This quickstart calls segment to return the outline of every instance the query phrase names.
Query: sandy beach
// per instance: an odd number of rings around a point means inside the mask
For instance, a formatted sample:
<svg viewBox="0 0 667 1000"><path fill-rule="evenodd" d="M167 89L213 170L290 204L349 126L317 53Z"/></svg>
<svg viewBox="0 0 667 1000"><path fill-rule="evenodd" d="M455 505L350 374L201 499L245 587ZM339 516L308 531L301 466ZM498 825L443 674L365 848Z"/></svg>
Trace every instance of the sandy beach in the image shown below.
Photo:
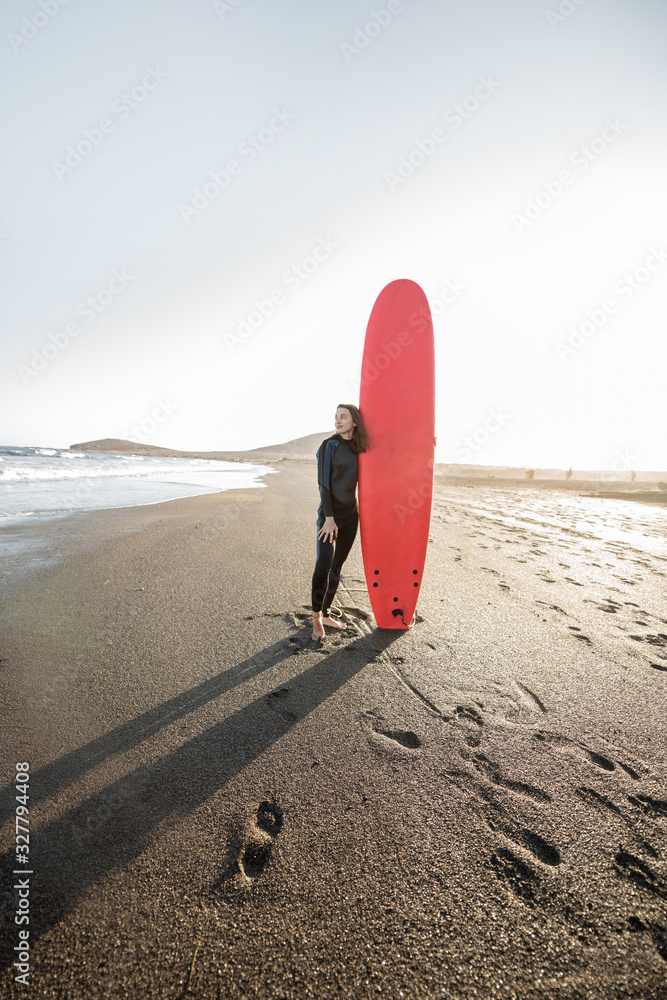
<svg viewBox="0 0 667 1000"><path fill-rule="evenodd" d="M231 491L146 506L89 512L31 528L34 559L6 559L3 582L1 674L2 783L3 996L57 998L419 998L659 1000L667 996L667 506L592 495L597 485L436 479L430 542L417 624L408 632L376 630L366 592L359 539L346 565L337 603L349 625L346 633L329 635L323 649L310 649L309 603L318 497L313 462L284 460L263 490ZM30 763L30 988L14 981L16 888L13 770L18 761Z"/></svg>

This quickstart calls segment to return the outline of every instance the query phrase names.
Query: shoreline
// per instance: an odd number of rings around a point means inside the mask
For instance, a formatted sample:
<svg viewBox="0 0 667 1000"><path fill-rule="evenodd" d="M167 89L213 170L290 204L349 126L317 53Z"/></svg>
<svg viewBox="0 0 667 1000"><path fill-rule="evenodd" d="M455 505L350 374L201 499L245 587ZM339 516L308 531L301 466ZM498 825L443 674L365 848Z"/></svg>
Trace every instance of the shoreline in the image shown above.
<svg viewBox="0 0 667 1000"><path fill-rule="evenodd" d="M20 560L22 570L26 571L50 564L49 556L53 525L71 518L77 519L112 511L127 511L190 500L203 496L220 496L226 493L243 493L258 487L246 487L147 502L143 504L128 504L123 506L33 513L29 515L7 515L0 519L0 548L3 558L8 559L15 571ZM623 484L614 483L615 490L594 492L602 485L601 481L562 482L557 480L504 479L445 475L437 472L434 477L434 496L439 487L490 488L495 490L518 489L525 491L577 493L581 497L627 500L653 505L667 506L667 491L645 491L636 489L635 484L626 484L624 491L617 488ZM300 469L315 468L315 460L292 458L284 455L278 467L258 477L260 479L289 468Z"/></svg>

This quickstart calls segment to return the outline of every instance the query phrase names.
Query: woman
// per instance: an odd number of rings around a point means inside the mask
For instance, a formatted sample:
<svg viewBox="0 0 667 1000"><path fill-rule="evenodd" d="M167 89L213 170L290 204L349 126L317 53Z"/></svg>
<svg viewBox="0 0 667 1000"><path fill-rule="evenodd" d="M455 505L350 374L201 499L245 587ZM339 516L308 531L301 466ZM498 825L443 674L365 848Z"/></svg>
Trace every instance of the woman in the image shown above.
<svg viewBox="0 0 667 1000"><path fill-rule="evenodd" d="M317 528L317 559L312 581L313 640L321 642L325 637L324 625L342 630L345 626L329 617L329 610L339 584L342 566L350 551L356 535L358 524L356 489L358 478L358 454L367 451L370 446L369 436L356 405L340 404L335 413L335 434L323 441L317 453L318 465L318 483L321 501L318 511Z"/></svg>

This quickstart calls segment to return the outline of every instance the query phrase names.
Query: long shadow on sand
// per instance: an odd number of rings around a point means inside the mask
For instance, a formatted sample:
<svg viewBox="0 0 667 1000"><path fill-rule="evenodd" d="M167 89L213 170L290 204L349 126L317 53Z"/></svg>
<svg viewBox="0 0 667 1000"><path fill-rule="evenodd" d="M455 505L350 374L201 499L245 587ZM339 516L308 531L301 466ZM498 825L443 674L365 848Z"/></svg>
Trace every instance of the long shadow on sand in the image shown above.
<svg viewBox="0 0 667 1000"><path fill-rule="evenodd" d="M92 886L118 868L129 863L146 849L157 826L167 826L191 812L364 668L403 633L378 630L319 660L303 672L296 672L290 680L292 717L275 712L265 694L152 764L143 765L69 811L66 815L31 833L31 866L35 888L30 928L30 944L57 924ZM286 640L175 698L35 774L45 797L77 777L95 762L134 745L159 728L294 652ZM13 914L16 855L12 849L0 857L0 871L7 898L6 914ZM4 935L0 951L0 968L13 962L14 933Z"/></svg>
<svg viewBox="0 0 667 1000"><path fill-rule="evenodd" d="M265 650L163 703L36 771L31 775L30 806L55 794L113 756L136 746L156 733L228 691L276 665L293 654L294 650L283 640ZM14 815L15 799L3 795L0 799L0 824Z"/></svg>

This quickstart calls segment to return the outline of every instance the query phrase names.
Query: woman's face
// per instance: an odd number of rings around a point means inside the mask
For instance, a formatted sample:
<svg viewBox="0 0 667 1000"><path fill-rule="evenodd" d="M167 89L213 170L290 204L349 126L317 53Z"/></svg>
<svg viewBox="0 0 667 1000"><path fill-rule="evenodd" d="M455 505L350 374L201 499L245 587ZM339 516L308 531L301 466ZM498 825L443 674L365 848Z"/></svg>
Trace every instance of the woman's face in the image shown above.
<svg viewBox="0 0 667 1000"><path fill-rule="evenodd" d="M348 409L341 407L337 409L335 416L335 426L336 432L344 436L352 434L355 424L351 415Z"/></svg>

